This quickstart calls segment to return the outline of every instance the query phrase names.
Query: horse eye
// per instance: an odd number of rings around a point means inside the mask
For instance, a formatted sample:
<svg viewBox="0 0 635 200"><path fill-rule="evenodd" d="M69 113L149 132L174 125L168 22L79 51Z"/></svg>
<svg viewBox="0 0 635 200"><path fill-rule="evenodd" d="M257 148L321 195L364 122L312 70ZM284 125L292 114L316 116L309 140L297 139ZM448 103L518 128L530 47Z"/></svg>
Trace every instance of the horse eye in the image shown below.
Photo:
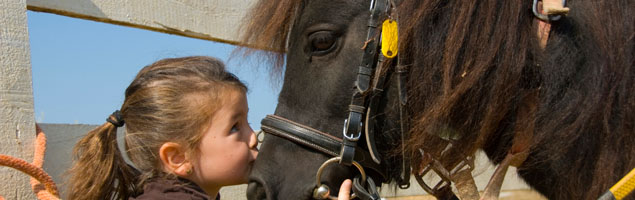
<svg viewBox="0 0 635 200"><path fill-rule="evenodd" d="M330 31L319 31L311 34L308 38L310 42L312 51L318 53L326 53L332 49L335 45L335 38L334 34Z"/></svg>

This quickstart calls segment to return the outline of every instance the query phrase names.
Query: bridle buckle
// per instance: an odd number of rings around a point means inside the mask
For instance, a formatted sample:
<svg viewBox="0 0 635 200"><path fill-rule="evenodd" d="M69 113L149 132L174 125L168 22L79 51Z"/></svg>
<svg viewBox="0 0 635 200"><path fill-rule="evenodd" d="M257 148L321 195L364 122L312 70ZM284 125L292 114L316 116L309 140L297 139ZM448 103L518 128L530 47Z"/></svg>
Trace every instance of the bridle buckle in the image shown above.
<svg viewBox="0 0 635 200"><path fill-rule="evenodd" d="M357 134L358 135L350 134L347 132L347 128L349 124L348 123L348 119L345 119L344 121L343 132L343 136L346 140L353 141L357 141L360 139L362 132L363 122L360 122L358 126L359 127L358 130L359 130Z"/></svg>

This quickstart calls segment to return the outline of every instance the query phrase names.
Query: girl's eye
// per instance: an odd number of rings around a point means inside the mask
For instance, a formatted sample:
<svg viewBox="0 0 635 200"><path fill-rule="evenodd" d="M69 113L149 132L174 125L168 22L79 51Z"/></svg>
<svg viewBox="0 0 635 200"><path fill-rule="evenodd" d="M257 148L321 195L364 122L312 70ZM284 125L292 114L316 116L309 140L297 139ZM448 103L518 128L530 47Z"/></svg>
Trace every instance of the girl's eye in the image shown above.
<svg viewBox="0 0 635 200"><path fill-rule="evenodd" d="M233 125L230 131L230 133L238 132L239 130L237 124L236 124L234 125Z"/></svg>

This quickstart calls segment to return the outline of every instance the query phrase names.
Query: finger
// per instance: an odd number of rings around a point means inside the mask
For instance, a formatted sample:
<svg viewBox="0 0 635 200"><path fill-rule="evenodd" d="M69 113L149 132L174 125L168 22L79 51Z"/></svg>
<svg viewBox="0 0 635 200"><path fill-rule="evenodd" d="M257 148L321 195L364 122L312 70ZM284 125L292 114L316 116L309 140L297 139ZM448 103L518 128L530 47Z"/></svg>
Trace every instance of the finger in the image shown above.
<svg viewBox="0 0 635 200"><path fill-rule="evenodd" d="M349 200L350 198L350 191L352 186L352 182L350 179L346 179L342 184L339 190L338 199L339 200Z"/></svg>

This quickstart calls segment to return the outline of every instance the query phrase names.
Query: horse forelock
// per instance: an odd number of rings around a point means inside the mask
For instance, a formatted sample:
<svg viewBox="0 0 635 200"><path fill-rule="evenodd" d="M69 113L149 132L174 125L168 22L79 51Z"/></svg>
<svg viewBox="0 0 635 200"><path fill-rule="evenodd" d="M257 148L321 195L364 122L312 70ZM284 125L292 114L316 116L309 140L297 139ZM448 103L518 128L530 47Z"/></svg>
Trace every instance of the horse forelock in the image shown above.
<svg viewBox="0 0 635 200"><path fill-rule="evenodd" d="M249 55L256 52L272 63L272 74L280 74L284 64L285 53L287 49L287 42L291 28L303 4L303 0L260 0L255 3L243 20L240 29L240 38L243 44L246 44L254 49L241 48L245 55Z"/></svg>

